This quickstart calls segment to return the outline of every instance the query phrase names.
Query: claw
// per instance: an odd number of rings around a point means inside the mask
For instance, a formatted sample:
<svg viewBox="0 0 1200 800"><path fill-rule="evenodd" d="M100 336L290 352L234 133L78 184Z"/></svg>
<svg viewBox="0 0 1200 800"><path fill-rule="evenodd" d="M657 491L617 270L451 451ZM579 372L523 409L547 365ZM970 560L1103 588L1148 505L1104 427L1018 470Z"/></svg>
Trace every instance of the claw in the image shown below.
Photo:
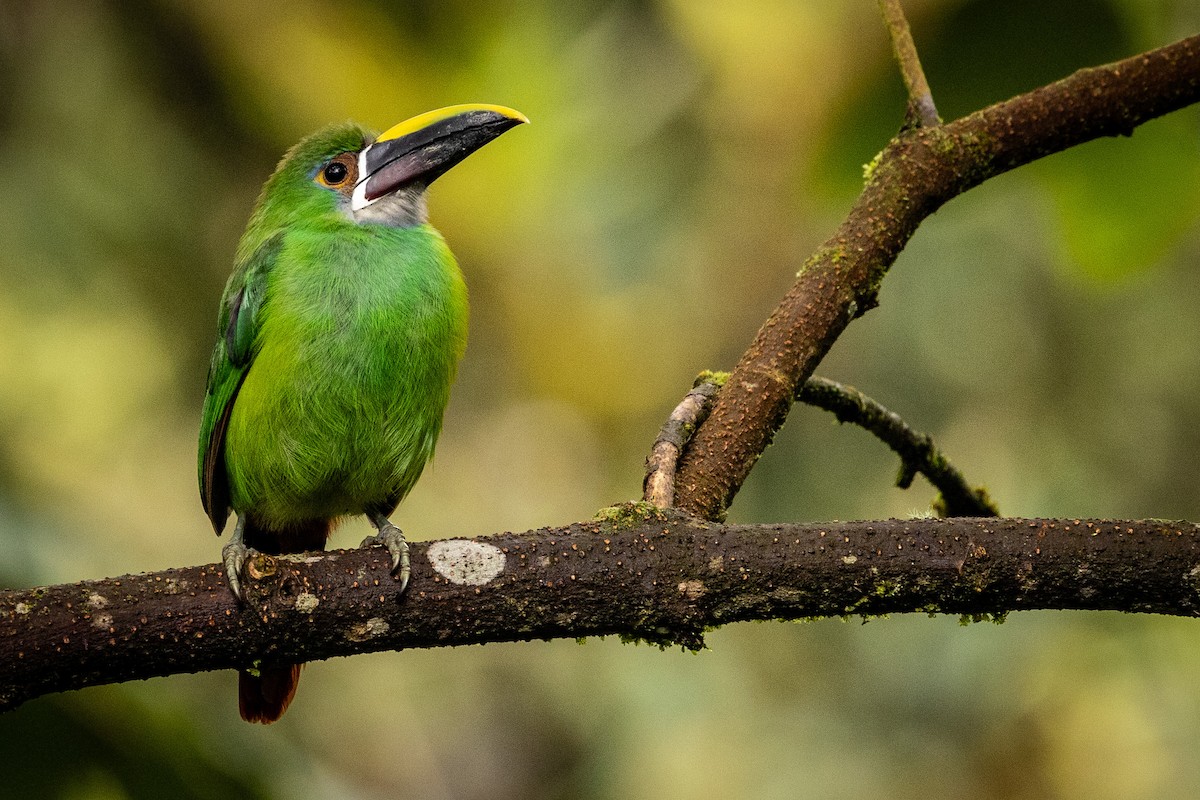
<svg viewBox="0 0 1200 800"><path fill-rule="evenodd" d="M232 536L222 549L222 559L226 572L229 587L236 600L240 603L245 601L244 592L240 578L244 566L249 557L251 551L244 543L244 518L239 516Z"/></svg>
<svg viewBox="0 0 1200 800"><path fill-rule="evenodd" d="M381 544L387 548L392 558L391 574L399 581L401 594L405 591L409 582L411 570L408 544L401 530L394 525L382 514L369 514L371 522L376 526L378 533L365 538L359 547L364 547Z"/></svg>

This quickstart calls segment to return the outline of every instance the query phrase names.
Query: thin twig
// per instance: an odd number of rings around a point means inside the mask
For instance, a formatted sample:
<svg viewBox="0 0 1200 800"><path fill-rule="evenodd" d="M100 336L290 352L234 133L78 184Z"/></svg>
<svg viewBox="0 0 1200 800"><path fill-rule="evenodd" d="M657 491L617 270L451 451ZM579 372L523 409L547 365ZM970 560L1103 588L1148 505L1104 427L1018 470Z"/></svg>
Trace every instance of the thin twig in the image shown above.
<svg viewBox="0 0 1200 800"><path fill-rule="evenodd" d="M934 445L932 437L914 431L896 414L856 389L825 378L815 376L806 381L797 395L798 400L833 413L839 422L856 424L873 434L900 456L902 464L896 485L908 489L916 472L921 472L939 490L940 496L934 505L940 516L992 517L999 516L998 510L983 488L971 488L962 475Z"/></svg>
<svg viewBox="0 0 1200 800"><path fill-rule="evenodd" d="M893 48L908 94L907 121L911 127L932 127L940 124L940 119L921 65L908 23L899 0L879 0L879 7L893 44Z"/></svg>
<svg viewBox="0 0 1200 800"><path fill-rule="evenodd" d="M698 425L702 423L712 408L712 399L720 389L723 378L714 380L715 373L701 373L690 390L671 413L659 432L647 461L643 487L643 500L661 509L672 508L674 503L676 465L679 457Z"/></svg>

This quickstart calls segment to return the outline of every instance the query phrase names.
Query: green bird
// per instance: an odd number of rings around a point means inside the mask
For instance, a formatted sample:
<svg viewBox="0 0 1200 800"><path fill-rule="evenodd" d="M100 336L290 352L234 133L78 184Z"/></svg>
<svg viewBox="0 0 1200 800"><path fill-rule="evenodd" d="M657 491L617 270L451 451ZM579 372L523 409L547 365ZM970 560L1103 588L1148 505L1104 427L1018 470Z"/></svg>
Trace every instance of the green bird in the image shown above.
<svg viewBox="0 0 1200 800"><path fill-rule="evenodd" d="M476 150L527 118L515 110L495 105L461 105L421 114L375 137L355 124L339 124L315 133L289 150L265 185L238 248L235 267L222 297L199 438L199 481L203 506L219 536L232 510L238 515L233 536L221 551L230 589L242 601L241 570L252 551L274 554L320 550L338 519L364 513L379 532L362 543L386 545L402 592L411 572L406 540L388 518L415 483L434 450L457 367L466 345L468 305L464 279L442 236L427 223L426 189L434 180ZM267 723L279 719L293 698L301 665L284 664L239 673L239 709L244 720Z"/></svg>

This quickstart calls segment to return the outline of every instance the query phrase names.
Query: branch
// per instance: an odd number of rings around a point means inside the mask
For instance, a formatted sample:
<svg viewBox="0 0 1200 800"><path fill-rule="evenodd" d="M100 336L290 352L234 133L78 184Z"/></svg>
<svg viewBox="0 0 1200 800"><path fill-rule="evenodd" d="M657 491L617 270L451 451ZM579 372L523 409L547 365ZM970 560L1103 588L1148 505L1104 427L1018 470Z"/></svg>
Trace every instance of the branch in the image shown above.
<svg viewBox="0 0 1200 800"><path fill-rule="evenodd" d="M732 373L713 410L682 457L676 481L676 506L700 517L720 519L757 460L785 419L793 397L849 322L874 307L881 279L921 222L946 201L992 177L1023 164L1101 136L1130 135L1139 124L1200 100L1200 36L1106 66L1081 70L1063 80L990 107L948 124L904 131L885 147L871 170L862 194L837 232L806 261L793 286L766 321Z"/></svg>
<svg viewBox="0 0 1200 800"><path fill-rule="evenodd" d="M697 427L710 413L715 395L719 392L720 384L708 379L709 373L703 373L697 379L693 387L671 413L659 432L647 461L643 487L643 500L661 509L672 508L675 496L675 478L678 460Z"/></svg>
<svg viewBox="0 0 1200 800"><path fill-rule="evenodd" d="M709 524L674 512L642 513L629 505L618 524L596 522L474 539L412 543L412 585L398 598L386 553L380 547L285 558L258 556L247 587L248 606L235 606L218 564L0 594L0 710L47 693L128 680L276 662L310 661L359 653L408 648L617 634L658 644L700 649L706 629L737 621L919 612L959 614L975 619L1021 609L1102 609L1200 616L1200 528L1189 523L956 518L759 526Z"/></svg>
<svg viewBox="0 0 1200 800"><path fill-rule="evenodd" d="M813 377L806 381L797 395L798 400L834 413L839 422L857 424L876 436L900 456L903 465L896 485L903 489L908 489L916 472L921 472L940 491L940 497L934 502L941 516L995 517L1000 513L983 488L971 488L963 476L935 446L931 437L912 430L899 416L856 389L821 377Z"/></svg>
<svg viewBox="0 0 1200 800"><path fill-rule="evenodd" d="M921 65L908 23L899 0L879 0L879 7L893 45L893 50L901 72L909 98L905 118L910 125L932 127L940 124L940 119Z"/></svg>
<svg viewBox="0 0 1200 800"><path fill-rule="evenodd" d="M856 389L825 378L811 377L801 386L795 399L834 413L839 422L856 424L876 436L900 456L902 463L897 485L903 489L909 488L916 472L924 474L941 493L935 504L940 516L963 516L994 517L1000 514L984 489L970 487L963 476L935 446L931 437L912 430L901 417ZM698 376L693 387L673 411L662 427L648 458L643 486L643 500L660 509L672 508L678 461L696 427L708 417L721 388L730 374L706 371Z"/></svg>

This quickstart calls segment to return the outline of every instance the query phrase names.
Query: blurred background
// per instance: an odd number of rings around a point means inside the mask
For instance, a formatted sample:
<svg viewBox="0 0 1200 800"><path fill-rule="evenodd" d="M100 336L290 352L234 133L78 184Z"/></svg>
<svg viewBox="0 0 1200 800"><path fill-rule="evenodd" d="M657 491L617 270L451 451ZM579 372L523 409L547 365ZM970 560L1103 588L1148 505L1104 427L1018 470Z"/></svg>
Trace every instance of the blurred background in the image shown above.
<svg viewBox="0 0 1200 800"><path fill-rule="evenodd" d="M0 586L22 587L216 561L220 548L199 505L195 475L196 432L219 295L257 191L287 146L326 123L352 118L380 129L421 111L461 101L511 104L533 119L435 184L430 211L461 261L472 293L472 335L436 459L394 519L417 540L565 524L640 493L642 462L659 425L702 368L730 368L811 250L830 234L861 188L862 169L901 124L904 96L873 1L683 0L476 2L472 0L299 0L262 4L207 0L0 0L0 154L12 180L0 206ZM1149 798L1195 796L1200 788L1200 630L1195 621L1104 613L1039 612L963 627L951 616L739 625L716 631L698 656L599 639L376 654L309 665L293 709L268 729L239 722L233 673L186 675L46 697L0 717L0 797L27 798L822 798ZM1006 515L1200 518L1200 117L1194 108L1008 174L952 202L924 224L883 285L880 307L849 328L818 372L857 386L932 434L971 481L985 484ZM906 4L940 111L947 120L1086 67L1167 43L1200 29L1200 7L1189 0L914 0ZM799 406L731 508L735 522L875 518L926 512L934 492L893 488L897 459L864 433ZM332 545L353 546L367 531L355 522Z"/></svg>

